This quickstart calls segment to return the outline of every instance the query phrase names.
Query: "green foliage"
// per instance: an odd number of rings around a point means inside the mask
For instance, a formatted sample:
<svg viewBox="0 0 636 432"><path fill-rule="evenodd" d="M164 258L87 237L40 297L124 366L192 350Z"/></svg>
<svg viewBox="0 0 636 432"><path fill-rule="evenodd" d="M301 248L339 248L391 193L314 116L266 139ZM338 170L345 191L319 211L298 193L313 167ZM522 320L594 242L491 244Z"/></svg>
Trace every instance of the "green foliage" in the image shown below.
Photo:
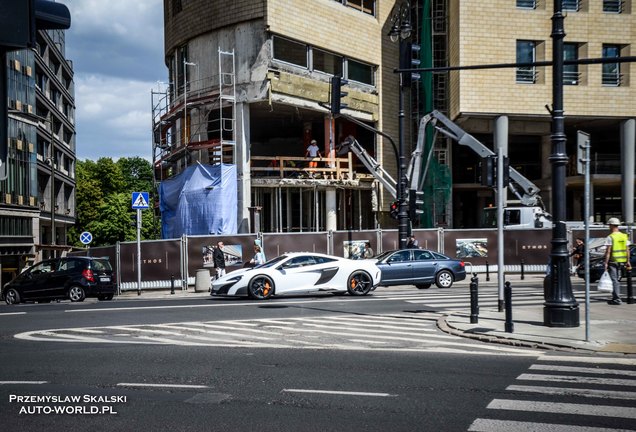
<svg viewBox="0 0 636 432"><path fill-rule="evenodd" d="M79 240L79 235L84 231L90 231L93 235L92 246L112 245L119 241L136 241L136 211L131 208L133 192L141 191L150 192L150 208L142 211L141 239L146 240L160 238L160 220L154 216L154 193L152 167L151 163L140 157L120 158L116 163L110 158L101 158L96 162L88 160L76 162L76 224L69 231L69 243L78 246L83 246Z"/></svg>

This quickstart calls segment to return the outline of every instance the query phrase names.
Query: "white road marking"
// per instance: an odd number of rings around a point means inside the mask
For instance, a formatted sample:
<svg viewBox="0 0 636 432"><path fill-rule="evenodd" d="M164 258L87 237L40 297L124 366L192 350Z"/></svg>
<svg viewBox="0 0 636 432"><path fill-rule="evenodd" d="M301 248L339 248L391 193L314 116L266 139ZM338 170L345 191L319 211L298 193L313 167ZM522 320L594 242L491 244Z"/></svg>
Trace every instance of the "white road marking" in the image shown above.
<svg viewBox="0 0 636 432"><path fill-rule="evenodd" d="M617 391L577 388L557 387L529 386L511 385L505 389L509 391L515 391L556 395L577 396L595 398L619 399L632 400L636 400L636 392Z"/></svg>
<svg viewBox="0 0 636 432"><path fill-rule="evenodd" d="M572 414L582 416L596 416L618 418L627 418L636 419L636 408L616 406L600 405L578 404L531 401L530 401L495 399L486 407L489 409L494 409L520 411L538 413L536 412L566 414Z"/></svg>
<svg viewBox="0 0 636 432"><path fill-rule="evenodd" d="M614 379L591 377L568 376L560 375L525 374L521 374L516 380L540 381L561 382L588 384L599 384L606 385L625 386L636 387L636 380L626 379Z"/></svg>
<svg viewBox="0 0 636 432"><path fill-rule="evenodd" d="M636 365L636 358L612 357L589 357L573 356L545 355L540 357L536 360L544 362L564 362L585 363L604 364L627 365Z"/></svg>
<svg viewBox="0 0 636 432"><path fill-rule="evenodd" d="M0 313L0 316L20 315L23 315L27 313L25 312L10 312L8 313Z"/></svg>
<svg viewBox="0 0 636 432"><path fill-rule="evenodd" d="M117 386L124 387L144 387L167 388L173 388L196 389L202 389L209 388L209 386L203 385L196 385L174 384L162 384L140 383L118 383Z"/></svg>
<svg viewBox="0 0 636 432"><path fill-rule="evenodd" d="M398 396L387 393L359 392L347 391L324 390L302 389L282 389L282 392L299 393L329 394L337 395L358 396L383 397L396 397Z"/></svg>
<svg viewBox="0 0 636 432"><path fill-rule="evenodd" d="M605 369L597 368L587 368L581 367L563 366L549 365L539 364L535 364L530 367L530 369L535 370L555 371L564 372L571 372L587 374L597 374L629 376L636 376L636 371L632 370Z"/></svg>
<svg viewBox="0 0 636 432"><path fill-rule="evenodd" d="M472 432L508 432L512 431L519 432L630 432L629 430L580 426L558 424L512 421L481 419L476 419L467 431Z"/></svg>
<svg viewBox="0 0 636 432"><path fill-rule="evenodd" d="M45 384L49 382L47 381L0 381L0 385L12 385L16 384L23 385L21 384L32 385L30 384L36 385Z"/></svg>

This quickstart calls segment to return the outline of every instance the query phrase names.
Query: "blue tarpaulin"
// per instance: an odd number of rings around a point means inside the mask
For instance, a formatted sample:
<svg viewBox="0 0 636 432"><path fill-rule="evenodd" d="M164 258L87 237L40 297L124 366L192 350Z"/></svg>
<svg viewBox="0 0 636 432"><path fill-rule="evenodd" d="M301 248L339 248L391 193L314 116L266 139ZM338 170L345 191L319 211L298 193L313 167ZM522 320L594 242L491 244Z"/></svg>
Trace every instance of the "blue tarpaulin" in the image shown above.
<svg viewBox="0 0 636 432"><path fill-rule="evenodd" d="M184 235L237 234L237 178L235 165L224 164L210 165L205 165L198 163L187 168L181 173L167 180L162 181L159 188L160 208L162 216L162 239L178 238Z"/></svg>

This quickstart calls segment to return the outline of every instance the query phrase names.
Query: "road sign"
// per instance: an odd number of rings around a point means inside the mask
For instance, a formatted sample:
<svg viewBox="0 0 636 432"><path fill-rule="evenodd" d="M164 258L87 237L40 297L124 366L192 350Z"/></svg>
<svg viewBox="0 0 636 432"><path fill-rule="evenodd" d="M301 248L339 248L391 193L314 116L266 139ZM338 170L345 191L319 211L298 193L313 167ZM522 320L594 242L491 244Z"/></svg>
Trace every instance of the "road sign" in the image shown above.
<svg viewBox="0 0 636 432"><path fill-rule="evenodd" d="M149 207L149 193L147 192L133 192L132 195L132 209L148 209Z"/></svg>
<svg viewBox="0 0 636 432"><path fill-rule="evenodd" d="M80 234L80 240L83 244L87 245L91 243L93 238L92 234L89 232L85 231Z"/></svg>

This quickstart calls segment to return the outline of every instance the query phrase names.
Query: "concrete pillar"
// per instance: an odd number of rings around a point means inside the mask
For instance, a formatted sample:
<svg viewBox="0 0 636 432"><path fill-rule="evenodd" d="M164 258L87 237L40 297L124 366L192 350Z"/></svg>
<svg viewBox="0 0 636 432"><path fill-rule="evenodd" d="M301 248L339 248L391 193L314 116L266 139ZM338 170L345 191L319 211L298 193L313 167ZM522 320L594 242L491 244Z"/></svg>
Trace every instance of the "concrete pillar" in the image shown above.
<svg viewBox="0 0 636 432"><path fill-rule="evenodd" d="M325 204L326 226L326 231L337 231L337 209L336 188L327 188L325 192Z"/></svg>
<svg viewBox="0 0 636 432"><path fill-rule="evenodd" d="M249 133L250 129L250 117L249 104L240 102L236 104L236 117L235 122L237 129L235 132L236 145L235 146L235 157L237 173L237 225L239 233L250 233L250 228L249 223L250 219L251 195L250 154L250 145L251 145Z"/></svg>
<svg viewBox="0 0 636 432"><path fill-rule="evenodd" d="M624 222L630 225L634 223L634 180L635 164L636 142L636 119L629 119L621 122L620 133L622 170L622 210Z"/></svg>

